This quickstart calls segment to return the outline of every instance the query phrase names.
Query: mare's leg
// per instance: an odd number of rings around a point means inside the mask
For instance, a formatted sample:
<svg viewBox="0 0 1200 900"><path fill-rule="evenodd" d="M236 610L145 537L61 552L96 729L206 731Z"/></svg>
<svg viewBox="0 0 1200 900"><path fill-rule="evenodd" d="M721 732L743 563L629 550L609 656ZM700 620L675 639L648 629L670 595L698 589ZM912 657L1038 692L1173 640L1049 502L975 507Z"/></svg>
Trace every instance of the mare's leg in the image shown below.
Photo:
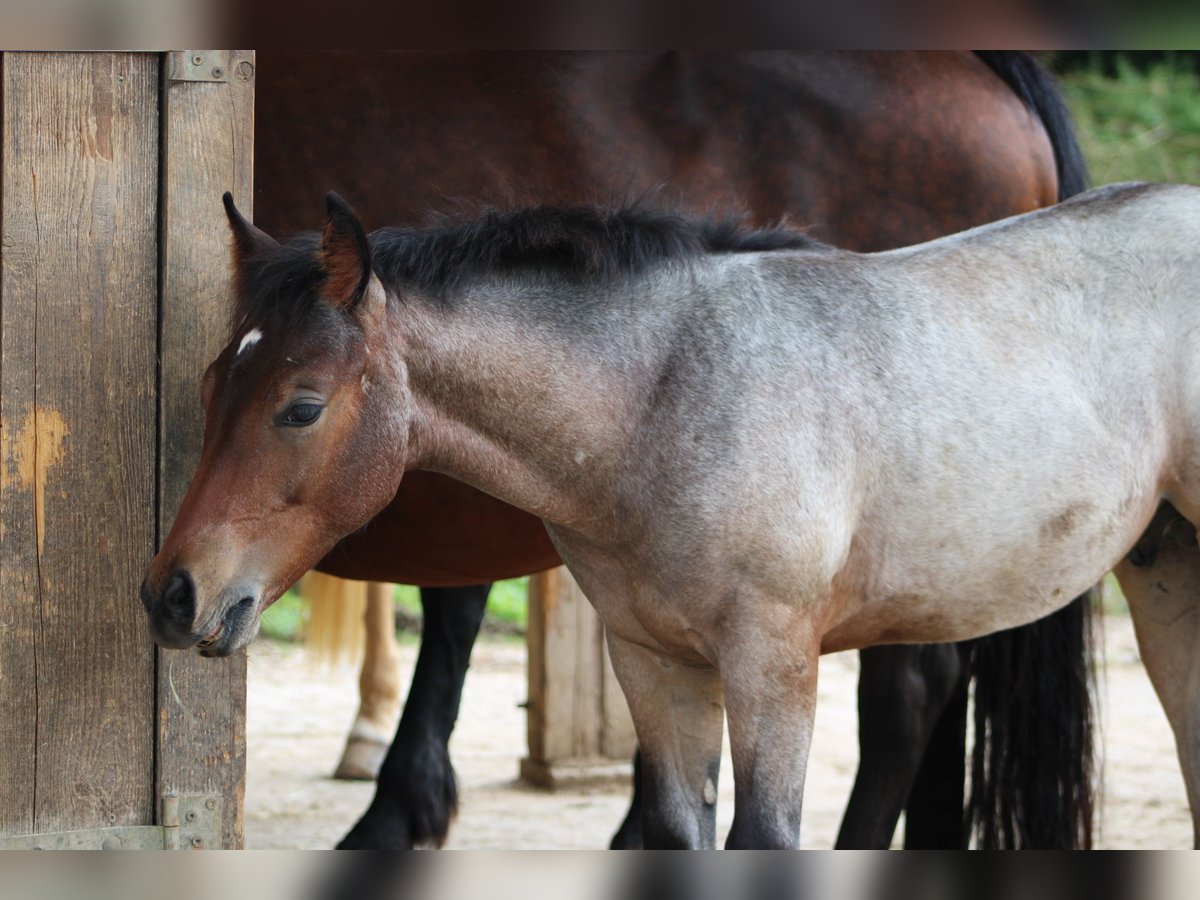
<svg viewBox="0 0 1200 900"><path fill-rule="evenodd" d="M726 843L727 848L792 849L798 845L805 773L815 714L819 643L795 617L788 615L767 625L740 629L721 650L721 679L725 696L735 778L735 815Z"/></svg>
<svg viewBox="0 0 1200 900"><path fill-rule="evenodd" d="M1195 527L1164 502L1146 534L1115 570L1131 611L1141 656L1174 732L1193 819L1195 845L1200 850L1200 554Z"/></svg>
<svg viewBox="0 0 1200 900"><path fill-rule="evenodd" d="M481 624L490 584L461 588L422 589L423 620L422 643L411 686L397 733L379 774L376 794L366 813L339 846L346 849L398 849L424 844L442 845L457 806L457 791L447 746L456 719L471 649Z"/></svg>
<svg viewBox="0 0 1200 900"><path fill-rule="evenodd" d="M940 658L945 667L939 671L948 679L937 683L948 694L928 742L911 788L905 810L905 849L968 849L968 831L964 822L966 767L966 737L969 691L969 678L965 655L965 644L947 645L926 645L953 651ZM948 677L952 670L958 674L952 682Z"/></svg>
<svg viewBox="0 0 1200 900"><path fill-rule="evenodd" d="M643 803L641 786L642 756L639 748L633 756L632 793L630 805L625 818L610 842L610 849L641 849L643 845L641 821Z"/></svg>
<svg viewBox="0 0 1200 900"><path fill-rule="evenodd" d="M715 668L686 665L608 633L608 644L614 669L628 702L639 741L641 755L642 833L646 848L712 848L715 844L716 791L720 765L723 708L720 679Z"/></svg>
<svg viewBox="0 0 1200 900"><path fill-rule="evenodd" d="M955 722L950 722L945 748L930 743L949 701L960 681L963 670L955 644L879 646L861 651L858 694L860 765L836 843L837 849L885 849L890 846L898 819L907 804L927 749L937 751L936 767L926 772L925 793L918 799L922 805L917 814L917 843L934 844L938 838L951 836L948 827L934 834L929 833L946 814L954 826L950 848L961 846L964 755L962 735L951 747ZM906 833L906 846L914 836L911 812ZM954 791L944 789L955 776L958 780ZM961 723L965 729L965 704Z"/></svg>
<svg viewBox="0 0 1200 900"><path fill-rule="evenodd" d="M359 680L360 706L334 777L346 780L372 780L376 778L389 745L389 738L400 707L401 698L399 653L395 638L395 614L392 585L372 582L367 587L367 602L364 616L366 639L364 656Z"/></svg>

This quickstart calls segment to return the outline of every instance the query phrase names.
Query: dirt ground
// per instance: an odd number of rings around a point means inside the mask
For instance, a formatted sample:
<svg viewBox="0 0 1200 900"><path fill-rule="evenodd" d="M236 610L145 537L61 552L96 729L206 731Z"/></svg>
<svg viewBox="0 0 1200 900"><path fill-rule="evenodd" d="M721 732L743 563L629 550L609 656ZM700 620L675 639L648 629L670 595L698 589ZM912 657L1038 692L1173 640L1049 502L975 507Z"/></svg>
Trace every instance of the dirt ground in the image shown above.
<svg viewBox="0 0 1200 900"><path fill-rule="evenodd" d="M259 640L249 651L248 774L246 797L246 841L250 848L319 848L332 846L369 803L374 784L336 782L329 778L356 707L356 673L350 666L331 671L311 667L299 648ZM460 782L460 812L447 846L461 848L603 848L626 810L629 789L624 785L552 793L526 787L514 777L525 746L525 649L513 640L488 639L476 645L451 751ZM1109 615L1104 622L1107 666L1101 676L1104 780L1098 843L1109 848L1190 848L1191 826L1170 730L1138 659L1129 617ZM855 691L858 655L846 653L822 658L817 721L807 780L801 844L814 849L832 846L857 763ZM722 840L732 819L733 783L726 749L718 803L718 833ZM406 685L417 651L410 643L402 648Z"/></svg>

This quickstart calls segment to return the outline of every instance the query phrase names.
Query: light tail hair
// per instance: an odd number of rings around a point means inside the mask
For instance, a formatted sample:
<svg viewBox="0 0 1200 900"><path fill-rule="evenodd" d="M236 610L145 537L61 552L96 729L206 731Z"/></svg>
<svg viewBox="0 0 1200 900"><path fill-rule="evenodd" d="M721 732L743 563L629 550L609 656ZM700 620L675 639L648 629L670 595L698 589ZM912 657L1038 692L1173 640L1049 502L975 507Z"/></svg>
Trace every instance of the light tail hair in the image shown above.
<svg viewBox="0 0 1200 900"><path fill-rule="evenodd" d="M366 638L364 618L367 600L367 582L342 579L315 571L310 571L301 579L297 591L308 603L309 609L305 638L306 651L312 661L329 667L345 661L357 664L361 661Z"/></svg>

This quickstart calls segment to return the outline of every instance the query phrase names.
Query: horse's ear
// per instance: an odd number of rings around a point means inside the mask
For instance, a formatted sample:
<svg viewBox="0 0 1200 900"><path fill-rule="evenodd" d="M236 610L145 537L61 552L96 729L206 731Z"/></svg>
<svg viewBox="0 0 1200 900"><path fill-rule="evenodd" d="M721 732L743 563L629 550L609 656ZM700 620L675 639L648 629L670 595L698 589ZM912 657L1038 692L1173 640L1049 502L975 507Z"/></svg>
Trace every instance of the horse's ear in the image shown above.
<svg viewBox="0 0 1200 900"><path fill-rule="evenodd" d="M231 192L225 192L222 198L234 239L235 261L239 268L245 260L262 250L279 246L276 241L244 218L235 205Z"/></svg>
<svg viewBox="0 0 1200 900"><path fill-rule="evenodd" d="M320 261L326 275L323 291L326 300L335 307L350 310L357 306L367 289L372 270L369 244L363 227L351 207L336 193L329 193L326 198L327 212L320 252Z"/></svg>

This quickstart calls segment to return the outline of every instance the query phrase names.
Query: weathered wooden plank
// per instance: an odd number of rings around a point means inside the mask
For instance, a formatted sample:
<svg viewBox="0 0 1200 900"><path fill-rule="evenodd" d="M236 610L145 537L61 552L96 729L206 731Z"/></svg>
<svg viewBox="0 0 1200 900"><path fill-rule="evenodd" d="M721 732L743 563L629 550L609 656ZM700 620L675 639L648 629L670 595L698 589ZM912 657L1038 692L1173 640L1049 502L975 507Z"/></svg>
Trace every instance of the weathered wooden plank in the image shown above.
<svg viewBox="0 0 1200 900"><path fill-rule="evenodd" d="M231 189L242 212L250 213L252 194L254 52L233 51L230 58L231 77L221 82L175 82L165 70L163 83L162 276L160 351L160 505L159 542L167 534L200 455L203 419L199 396L200 376L226 340L230 305L229 234L221 201L222 192ZM245 655L240 653L225 660L205 660L192 652L160 651L158 669L159 731L157 774L160 793L221 794L225 799L222 843L229 848L243 843L242 803L245 783Z"/></svg>
<svg viewBox="0 0 1200 900"><path fill-rule="evenodd" d="M549 787L566 782L604 780L624 770L611 765L611 760L627 761L632 753L632 731L628 711L606 658L601 623L568 570L562 567L530 577L527 642L529 646L527 732L529 754L520 767L524 778Z"/></svg>
<svg viewBox="0 0 1200 900"><path fill-rule="evenodd" d="M0 321L0 409L2 452L0 583L0 760L0 830L44 832L150 822L153 815L153 658L136 592L146 559L153 549L155 447L156 215L159 58L151 54L6 54L4 61L2 317Z"/></svg>
<svg viewBox="0 0 1200 900"><path fill-rule="evenodd" d="M0 249L0 515L0 761L0 833L19 834L34 832L37 710L37 640L40 626L37 580L36 538L32 464L23 425L32 412L35 319L26 299L8 286L30 284L36 271L36 245L14 233L18 220L9 209L16 205L7 162L15 156L8 137L9 121L25 98L18 91L7 91L3 103L4 124L0 155L5 177L0 192L0 223L3 227ZM0 76L6 83L13 70L6 53L0 59Z"/></svg>

